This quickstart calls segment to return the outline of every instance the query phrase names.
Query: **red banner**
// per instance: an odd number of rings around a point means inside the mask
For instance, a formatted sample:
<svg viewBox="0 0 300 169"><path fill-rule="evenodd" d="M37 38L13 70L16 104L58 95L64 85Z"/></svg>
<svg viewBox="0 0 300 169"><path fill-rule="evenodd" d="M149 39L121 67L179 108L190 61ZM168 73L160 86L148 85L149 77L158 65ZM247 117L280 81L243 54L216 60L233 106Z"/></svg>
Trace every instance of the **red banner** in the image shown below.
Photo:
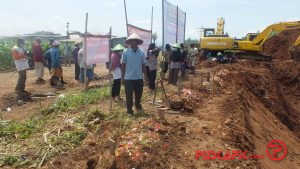
<svg viewBox="0 0 300 169"><path fill-rule="evenodd" d="M110 38L108 37L102 36L104 37L88 37L87 40L87 64L89 65L93 64L104 63L109 62L109 44Z"/></svg>
<svg viewBox="0 0 300 169"><path fill-rule="evenodd" d="M148 49L150 44L151 44L151 31L142 29L129 24L128 25L128 31L130 36L132 33L136 33L137 34L142 38L143 42L142 46L141 44L140 47L140 48L144 50L145 54L146 53Z"/></svg>

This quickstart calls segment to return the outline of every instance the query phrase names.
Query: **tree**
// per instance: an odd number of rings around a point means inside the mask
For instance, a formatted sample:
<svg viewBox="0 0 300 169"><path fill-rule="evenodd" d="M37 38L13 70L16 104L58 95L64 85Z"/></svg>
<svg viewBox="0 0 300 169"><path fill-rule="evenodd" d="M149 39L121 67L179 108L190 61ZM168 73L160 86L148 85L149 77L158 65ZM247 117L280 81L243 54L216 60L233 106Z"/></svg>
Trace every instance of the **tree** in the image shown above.
<svg viewBox="0 0 300 169"><path fill-rule="evenodd" d="M152 38L154 42L155 44L158 37L157 33L155 31L152 35Z"/></svg>
<svg viewBox="0 0 300 169"><path fill-rule="evenodd" d="M189 39L185 40L185 44L188 45L193 44L197 44L200 42L196 39L187 38Z"/></svg>

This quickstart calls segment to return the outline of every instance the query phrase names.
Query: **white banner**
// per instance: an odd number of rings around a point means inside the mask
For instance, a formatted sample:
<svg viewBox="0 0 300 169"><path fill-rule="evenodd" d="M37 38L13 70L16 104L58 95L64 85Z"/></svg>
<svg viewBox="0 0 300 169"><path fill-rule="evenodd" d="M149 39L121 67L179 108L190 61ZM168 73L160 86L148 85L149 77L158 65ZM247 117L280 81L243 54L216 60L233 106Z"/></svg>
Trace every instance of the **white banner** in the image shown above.
<svg viewBox="0 0 300 169"><path fill-rule="evenodd" d="M164 11L163 15L164 19L164 23L163 27L164 31L164 40L163 45L169 44L171 45L176 43L176 38L177 20L177 7L169 3L168 1L164 0L164 7L163 11Z"/></svg>
<svg viewBox="0 0 300 169"><path fill-rule="evenodd" d="M88 37L87 40L87 64L89 65L93 64L104 63L109 62L109 44L110 38L108 37Z"/></svg>
<svg viewBox="0 0 300 169"><path fill-rule="evenodd" d="M183 10L178 9L178 28L177 39L177 43L184 43L185 33L185 12L181 11Z"/></svg>
<svg viewBox="0 0 300 169"><path fill-rule="evenodd" d="M164 34L164 40L163 45L168 44L170 44L171 45L176 43L176 38L177 40L177 43L184 43L185 37L185 25L186 19L185 14L186 13L181 10L179 8L177 12L177 7L171 4L166 0L163 0L164 7L163 10L163 14L164 22L163 26ZM177 17L178 15L178 19ZM177 38L176 37L177 34Z"/></svg>
<svg viewBox="0 0 300 169"><path fill-rule="evenodd" d="M137 34L142 38L143 42L142 46L141 44L140 47L140 48L144 50L145 53L147 53L149 46L151 43L151 31L146 30L136 27L132 25L128 24L128 31L130 36L132 33L136 33Z"/></svg>

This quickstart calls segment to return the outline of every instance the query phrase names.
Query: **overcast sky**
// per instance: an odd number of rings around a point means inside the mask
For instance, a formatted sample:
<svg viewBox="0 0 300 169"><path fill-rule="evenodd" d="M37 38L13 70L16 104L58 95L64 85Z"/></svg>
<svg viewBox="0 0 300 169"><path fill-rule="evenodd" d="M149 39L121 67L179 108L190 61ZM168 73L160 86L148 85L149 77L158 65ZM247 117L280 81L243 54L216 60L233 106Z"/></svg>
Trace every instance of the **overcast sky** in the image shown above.
<svg viewBox="0 0 300 169"><path fill-rule="evenodd" d="M119 36L126 36L125 17L123 7L123 0L2 0L0 8L0 36L6 36L19 34L32 33L39 31L51 31L56 33L65 34L66 30L66 23L70 21L70 31L84 31L85 13L89 12L89 22L88 31L94 33L107 33L111 25L114 33L113 34ZM234 37L240 37L244 35L248 32L256 32L273 23L281 21L300 20L300 15L299 10L300 4L300 0L170 0L168 1L177 6L187 13L187 21L186 38L199 39L199 34L196 28L205 27L211 27L216 28L217 19L220 17L225 17L225 31ZM151 11L151 7L154 6L154 26L153 31L158 33L160 41L161 37L161 15L162 13L161 0L127 0L127 7L129 23L146 29L150 29Z"/></svg>

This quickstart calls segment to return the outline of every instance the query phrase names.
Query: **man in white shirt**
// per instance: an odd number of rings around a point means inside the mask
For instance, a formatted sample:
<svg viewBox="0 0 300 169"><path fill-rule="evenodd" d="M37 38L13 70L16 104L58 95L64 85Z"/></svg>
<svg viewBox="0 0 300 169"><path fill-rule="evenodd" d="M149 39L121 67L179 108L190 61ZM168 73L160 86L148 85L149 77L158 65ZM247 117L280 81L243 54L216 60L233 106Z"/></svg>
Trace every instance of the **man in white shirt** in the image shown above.
<svg viewBox="0 0 300 169"><path fill-rule="evenodd" d="M15 91L17 94L21 94L26 93L25 89L26 77L26 70L29 69L28 59L26 58L27 52L24 48L25 44L25 40L20 38L20 39L17 40L17 45L15 45L12 49L12 54L15 64L18 74L19 75Z"/></svg>
<svg viewBox="0 0 300 169"><path fill-rule="evenodd" d="M190 48L189 64L191 71L192 74L195 75L195 66L198 53L198 49L196 48L194 44L191 44L190 46L191 50Z"/></svg>

